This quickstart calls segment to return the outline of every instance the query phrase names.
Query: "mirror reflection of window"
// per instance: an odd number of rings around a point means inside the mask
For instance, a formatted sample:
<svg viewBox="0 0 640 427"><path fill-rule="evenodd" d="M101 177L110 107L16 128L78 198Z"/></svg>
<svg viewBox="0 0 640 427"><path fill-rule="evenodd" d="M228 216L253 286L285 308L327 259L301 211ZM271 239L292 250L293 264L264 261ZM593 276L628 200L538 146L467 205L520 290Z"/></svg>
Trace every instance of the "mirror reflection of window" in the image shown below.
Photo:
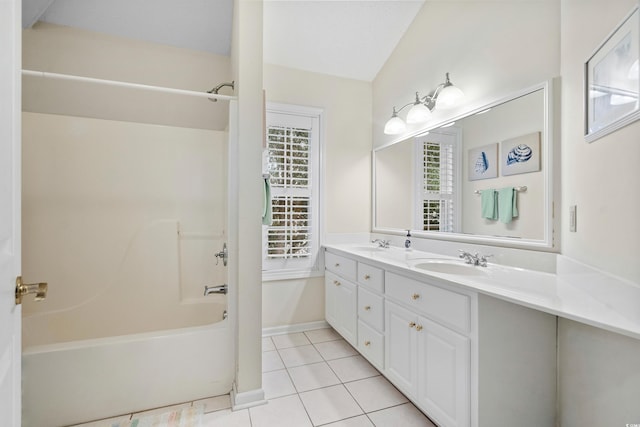
<svg viewBox="0 0 640 427"><path fill-rule="evenodd" d="M416 207L417 211L416 217L417 221L413 228L426 231L459 232L459 206L460 184L458 169L460 161L458 160L460 133L458 128L449 128L441 132L432 133L416 138L416 153L415 158L418 163L416 168L418 183L418 194Z"/></svg>

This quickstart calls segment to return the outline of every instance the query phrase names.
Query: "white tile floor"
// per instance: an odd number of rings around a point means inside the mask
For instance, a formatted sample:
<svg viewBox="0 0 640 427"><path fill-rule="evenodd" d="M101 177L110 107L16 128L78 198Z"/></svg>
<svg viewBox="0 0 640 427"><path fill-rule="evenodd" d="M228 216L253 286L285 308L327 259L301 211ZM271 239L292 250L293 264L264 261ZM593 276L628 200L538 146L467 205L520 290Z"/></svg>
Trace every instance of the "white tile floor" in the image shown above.
<svg viewBox="0 0 640 427"><path fill-rule="evenodd" d="M321 329L300 333L287 334L263 338L263 388L269 404L231 412L229 396L221 396L183 404L205 406L201 427L311 427L316 426L339 427L436 427L431 422L372 366L332 329ZM132 415L81 425L85 427L111 426L112 422L125 420L140 414ZM153 411L162 412L183 406L178 405L168 408L161 408Z"/></svg>

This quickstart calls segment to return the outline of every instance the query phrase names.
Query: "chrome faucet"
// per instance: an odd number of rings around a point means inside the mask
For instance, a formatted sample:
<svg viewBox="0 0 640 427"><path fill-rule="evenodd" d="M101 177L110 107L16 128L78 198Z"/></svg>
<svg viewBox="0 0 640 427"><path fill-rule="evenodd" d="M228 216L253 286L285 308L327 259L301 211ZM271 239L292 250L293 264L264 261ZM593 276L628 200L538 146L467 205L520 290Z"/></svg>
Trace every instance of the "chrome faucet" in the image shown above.
<svg viewBox="0 0 640 427"><path fill-rule="evenodd" d="M205 286L204 295L205 296L212 294L227 294L228 290L228 285L226 284L222 284L224 285L216 286Z"/></svg>
<svg viewBox="0 0 640 427"><path fill-rule="evenodd" d="M465 260L465 263L476 266L487 267L487 258L494 256L492 255L481 255L478 253L472 254L463 250L459 250L460 254L459 255L460 258Z"/></svg>
<svg viewBox="0 0 640 427"><path fill-rule="evenodd" d="M374 239L376 240L372 240L372 243L377 243L379 248L389 248L390 246L390 241L386 240L378 239Z"/></svg>

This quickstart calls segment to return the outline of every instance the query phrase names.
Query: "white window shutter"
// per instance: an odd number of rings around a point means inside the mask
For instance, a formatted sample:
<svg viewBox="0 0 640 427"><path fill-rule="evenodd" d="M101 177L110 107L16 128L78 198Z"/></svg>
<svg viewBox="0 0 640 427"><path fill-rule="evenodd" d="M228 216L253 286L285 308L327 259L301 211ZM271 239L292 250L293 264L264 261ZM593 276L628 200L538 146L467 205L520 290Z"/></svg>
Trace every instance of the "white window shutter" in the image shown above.
<svg viewBox="0 0 640 427"><path fill-rule="evenodd" d="M421 176L420 183L421 188L420 195L420 215L421 229L427 231L436 231L451 232L455 231L456 215L456 193L458 185L457 180L455 145L449 142L428 140L419 143L420 151L419 159Z"/></svg>
<svg viewBox="0 0 640 427"><path fill-rule="evenodd" d="M267 111L267 130L268 170L271 187L272 225L263 227L263 270L267 271L312 269L315 265L319 246L317 183L318 179L319 121L318 117L272 112Z"/></svg>

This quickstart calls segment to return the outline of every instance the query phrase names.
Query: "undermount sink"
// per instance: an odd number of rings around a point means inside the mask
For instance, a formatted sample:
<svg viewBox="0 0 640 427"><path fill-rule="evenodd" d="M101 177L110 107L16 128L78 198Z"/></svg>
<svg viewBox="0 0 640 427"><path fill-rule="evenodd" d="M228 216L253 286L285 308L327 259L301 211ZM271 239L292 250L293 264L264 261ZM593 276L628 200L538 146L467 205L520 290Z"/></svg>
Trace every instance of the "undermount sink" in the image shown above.
<svg viewBox="0 0 640 427"><path fill-rule="evenodd" d="M388 250L388 248L384 248L377 246L372 246L359 246L351 247L350 249L357 251L363 251L376 252Z"/></svg>
<svg viewBox="0 0 640 427"><path fill-rule="evenodd" d="M450 274L470 276L483 276L487 274L486 267L476 266L464 263L463 261L451 260L429 260L431 261L422 262L413 266L414 268L432 272Z"/></svg>

